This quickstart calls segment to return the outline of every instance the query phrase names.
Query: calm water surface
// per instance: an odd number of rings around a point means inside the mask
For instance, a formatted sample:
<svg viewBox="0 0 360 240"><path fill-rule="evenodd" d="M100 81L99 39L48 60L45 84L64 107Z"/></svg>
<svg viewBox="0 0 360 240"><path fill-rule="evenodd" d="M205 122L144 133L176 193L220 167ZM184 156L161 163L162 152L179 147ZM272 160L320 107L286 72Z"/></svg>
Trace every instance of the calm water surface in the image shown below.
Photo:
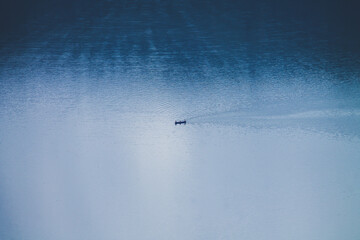
<svg viewBox="0 0 360 240"><path fill-rule="evenodd" d="M302 2L294 5L278 1L250 3L239 1L118 1L38 2L33 4L7 5L2 11L1 28L0 55L0 239L266 239L356 239L360 237L360 49L360 37L356 28L360 22L352 4ZM187 126L174 126L174 120L188 119Z"/></svg>

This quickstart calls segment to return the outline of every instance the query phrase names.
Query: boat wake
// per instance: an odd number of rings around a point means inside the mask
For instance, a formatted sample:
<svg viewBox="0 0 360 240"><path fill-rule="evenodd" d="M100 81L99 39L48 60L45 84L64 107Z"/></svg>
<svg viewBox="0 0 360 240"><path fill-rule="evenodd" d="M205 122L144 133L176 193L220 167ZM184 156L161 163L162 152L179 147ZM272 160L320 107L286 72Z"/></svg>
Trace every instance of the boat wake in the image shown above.
<svg viewBox="0 0 360 240"><path fill-rule="evenodd" d="M194 116L187 118L187 123L201 126L205 124L216 125L226 125L237 126L246 128L267 129L281 129L285 128L289 129L293 128L320 132L325 132L333 134L360 137L360 109L327 109L323 110L316 110L279 114L263 113L232 111L225 112L211 113Z"/></svg>

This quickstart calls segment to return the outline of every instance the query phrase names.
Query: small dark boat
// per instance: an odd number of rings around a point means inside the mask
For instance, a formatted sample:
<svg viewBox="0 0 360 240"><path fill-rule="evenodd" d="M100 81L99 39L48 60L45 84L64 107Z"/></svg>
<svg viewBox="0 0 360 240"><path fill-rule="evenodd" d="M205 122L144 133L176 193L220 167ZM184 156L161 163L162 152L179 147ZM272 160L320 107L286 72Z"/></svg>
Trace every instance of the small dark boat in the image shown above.
<svg viewBox="0 0 360 240"><path fill-rule="evenodd" d="M175 125L181 124L179 125L184 124L185 125L186 124L186 120L182 120L184 121L175 121Z"/></svg>

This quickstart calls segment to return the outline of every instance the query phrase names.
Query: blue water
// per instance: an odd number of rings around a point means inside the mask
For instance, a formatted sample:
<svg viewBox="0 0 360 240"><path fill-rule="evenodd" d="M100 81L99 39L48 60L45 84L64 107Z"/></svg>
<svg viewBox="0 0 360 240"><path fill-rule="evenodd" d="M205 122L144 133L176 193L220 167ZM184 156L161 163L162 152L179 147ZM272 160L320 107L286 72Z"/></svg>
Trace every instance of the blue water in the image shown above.
<svg viewBox="0 0 360 240"><path fill-rule="evenodd" d="M48 1L3 3L1 8L0 41L0 239L260 239L356 239L360 237L360 109L360 37L357 28L360 22L355 3L331 1L289 3L280 1L257 1L253 3L238 1L140 1ZM174 125L174 120L188 120L186 125Z"/></svg>

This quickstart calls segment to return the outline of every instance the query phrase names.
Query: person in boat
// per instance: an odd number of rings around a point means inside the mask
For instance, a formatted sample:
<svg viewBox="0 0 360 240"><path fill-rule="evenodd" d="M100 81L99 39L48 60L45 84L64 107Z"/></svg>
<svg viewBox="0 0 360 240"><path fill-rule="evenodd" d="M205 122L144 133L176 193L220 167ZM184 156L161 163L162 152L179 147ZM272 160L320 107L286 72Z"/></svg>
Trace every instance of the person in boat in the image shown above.
<svg viewBox="0 0 360 240"><path fill-rule="evenodd" d="M175 121L175 125L180 124L181 125L182 124L186 124L186 120L182 120L184 121Z"/></svg>

